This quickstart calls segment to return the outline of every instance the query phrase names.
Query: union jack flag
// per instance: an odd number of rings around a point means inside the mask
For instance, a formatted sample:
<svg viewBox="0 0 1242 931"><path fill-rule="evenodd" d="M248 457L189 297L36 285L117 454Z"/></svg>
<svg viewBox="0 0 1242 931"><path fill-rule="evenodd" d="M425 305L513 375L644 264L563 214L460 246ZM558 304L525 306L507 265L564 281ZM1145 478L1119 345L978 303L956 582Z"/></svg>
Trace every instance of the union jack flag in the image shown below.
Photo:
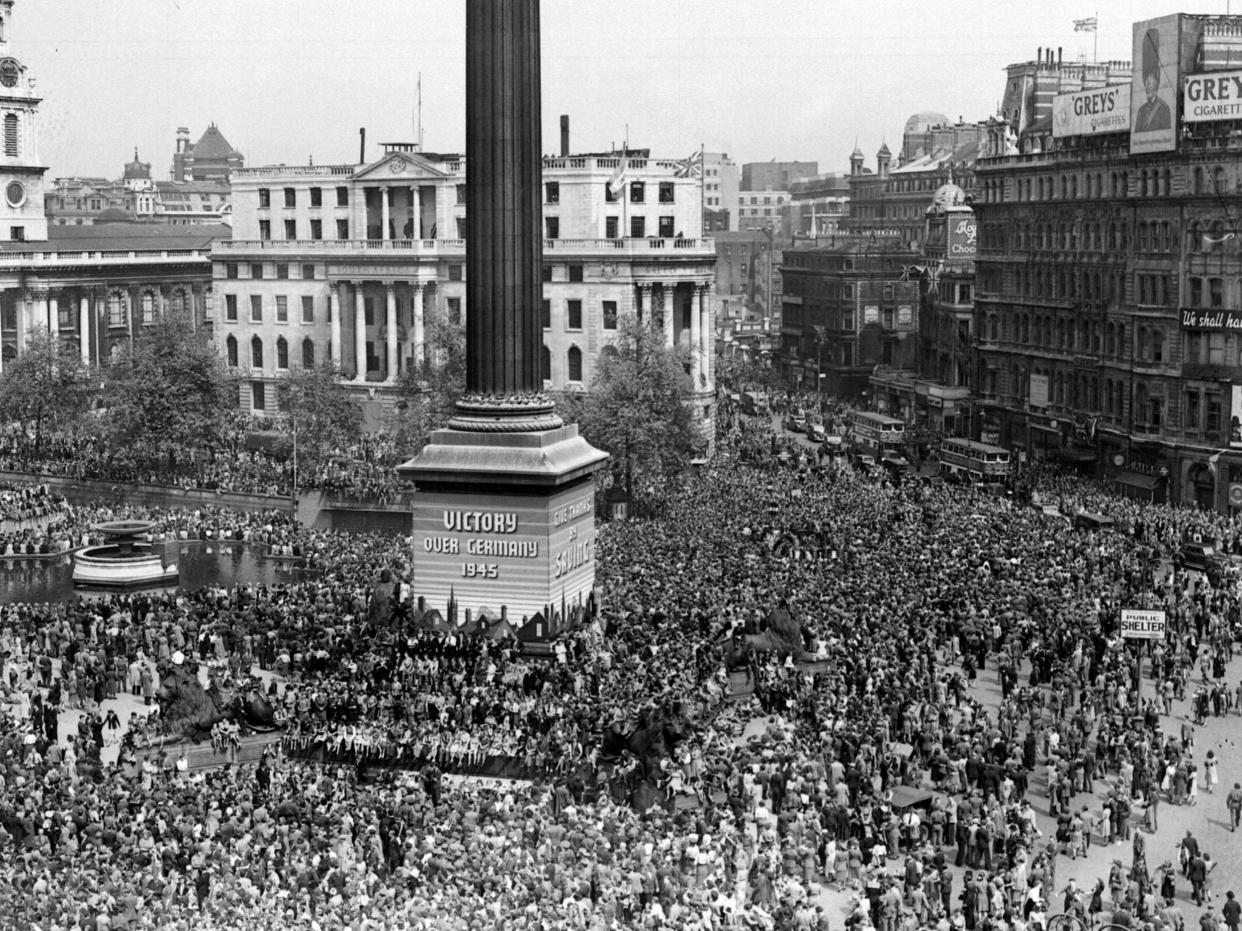
<svg viewBox="0 0 1242 931"><path fill-rule="evenodd" d="M695 152L686 158L676 162L675 173L675 177L690 178L694 178L701 177L702 173L703 163L702 151L700 150Z"/></svg>
<svg viewBox="0 0 1242 931"><path fill-rule="evenodd" d="M1074 20L1074 31L1096 32L1098 28L1098 19L1095 17L1091 17L1077 20Z"/></svg>

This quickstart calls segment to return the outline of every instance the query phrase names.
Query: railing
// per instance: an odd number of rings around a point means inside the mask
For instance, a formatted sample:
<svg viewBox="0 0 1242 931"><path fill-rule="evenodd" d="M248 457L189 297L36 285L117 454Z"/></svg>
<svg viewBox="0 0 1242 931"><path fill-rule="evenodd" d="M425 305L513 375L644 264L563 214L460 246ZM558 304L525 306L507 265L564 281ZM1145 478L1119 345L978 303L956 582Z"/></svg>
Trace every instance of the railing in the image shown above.
<svg viewBox="0 0 1242 931"><path fill-rule="evenodd" d="M344 165L302 166L269 166L234 169L232 173L232 179L238 179L252 177L279 177L283 178L295 176L345 176L352 175L361 166L349 164Z"/></svg>
<svg viewBox="0 0 1242 931"><path fill-rule="evenodd" d="M347 252L398 252L440 254L465 254L465 239L323 240L251 240L233 239L214 242L215 253L260 251L302 253L310 251ZM640 238L588 239L544 239L543 244L544 253L591 252L604 252L630 255L674 251L698 252L715 254L715 241L711 238L648 237Z"/></svg>
<svg viewBox="0 0 1242 931"><path fill-rule="evenodd" d="M211 255L210 250L147 250L79 252L16 252L0 253L0 267L15 265L43 265L48 266L85 263L98 264L153 264L191 259L199 259L209 264Z"/></svg>

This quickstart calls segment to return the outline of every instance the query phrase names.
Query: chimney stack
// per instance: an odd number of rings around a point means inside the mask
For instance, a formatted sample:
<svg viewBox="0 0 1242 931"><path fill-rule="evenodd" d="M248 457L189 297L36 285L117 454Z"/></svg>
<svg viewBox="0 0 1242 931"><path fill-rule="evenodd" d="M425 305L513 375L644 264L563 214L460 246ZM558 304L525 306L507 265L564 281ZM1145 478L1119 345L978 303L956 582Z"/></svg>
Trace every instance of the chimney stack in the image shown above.
<svg viewBox="0 0 1242 931"><path fill-rule="evenodd" d="M567 157L570 151L569 130L569 117L567 113L560 116L560 153L561 157Z"/></svg>
<svg viewBox="0 0 1242 931"><path fill-rule="evenodd" d="M366 131L365 127L359 128L360 140L360 147L359 164L365 164L366 161L365 156Z"/></svg>
<svg viewBox="0 0 1242 931"><path fill-rule="evenodd" d="M1038 46L1037 50L1037 54L1036 58L1037 64L1042 64L1043 58L1043 48Z"/></svg>
<svg viewBox="0 0 1242 931"><path fill-rule="evenodd" d="M1059 69L1062 64L1062 47L1057 47L1057 65Z"/></svg>

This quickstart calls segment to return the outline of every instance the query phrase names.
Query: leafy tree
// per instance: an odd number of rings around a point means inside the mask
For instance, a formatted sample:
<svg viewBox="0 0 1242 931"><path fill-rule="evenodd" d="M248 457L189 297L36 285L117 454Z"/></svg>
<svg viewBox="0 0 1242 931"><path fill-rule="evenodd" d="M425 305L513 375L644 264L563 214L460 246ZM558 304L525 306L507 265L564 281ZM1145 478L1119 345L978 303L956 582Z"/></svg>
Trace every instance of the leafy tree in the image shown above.
<svg viewBox="0 0 1242 931"><path fill-rule="evenodd" d="M290 434L291 445L302 467L313 468L334 448L354 443L362 433L362 410L341 381L340 371L330 361L311 368L293 367L276 385L277 402Z"/></svg>
<svg viewBox="0 0 1242 931"><path fill-rule="evenodd" d="M238 380L210 344L205 334L186 327L184 319L164 318L138 330L132 347L122 349L110 365L106 375L104 396L112 441L131 452L135 459L153 462L166 455L170 464L188 453L225 444L238 402Z"/></svg>
<svg viewBox="0 0 1242 931"><path fill-rule="evenodd" d="M39 457L44 430L70 430L77 426L89 408L91 395L91 379L77 349L52 336L46 328L37 328L31 332L22 353L5 367L0 377L0 410L5 420L17 421L21 428L23 453Z"/></svg>
<svg viewBox="0 0 1242 931"><path fill-rule="evenodd" d="M407 370L398 384L398 399L390 418L390 425L398 443L412 453L418 451L429 441L431 432L444 427L455 412L455 403L465 391L466 357L464 329L439 316L428 318L425 334L426 359Z"/></svg>
<svg viewBox="0 0 1242 931"><path fill-rule="evenodd" d="M703 441L692 413L693 384L686 368L690 358L687 350L666 346L663 331L628 316L620 320L615 340L600 354L595 374L585 395L561 397L562 414L568 419L577 419L583 436L596 447L610 453L618 464L624 466L628 490L632 495L634 471L649 478L664 478L682 471Z"/></svg>

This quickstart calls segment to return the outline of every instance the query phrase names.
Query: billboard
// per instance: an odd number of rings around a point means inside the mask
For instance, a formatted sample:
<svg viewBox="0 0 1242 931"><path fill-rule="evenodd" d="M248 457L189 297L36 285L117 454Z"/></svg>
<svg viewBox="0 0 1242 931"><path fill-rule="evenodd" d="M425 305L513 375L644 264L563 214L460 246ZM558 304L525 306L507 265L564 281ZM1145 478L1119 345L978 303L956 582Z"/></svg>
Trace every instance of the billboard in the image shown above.
<svg viewBox="0 0 1242 931"><path fill-rule="evenodd" d="M1129 128L1132 90L1130 85L1114 85L1093 90L1055 96L1053 103L1053 136L1059 138L1125 131Z"/></svg>
<svg viewBox="0 0 1242 931"><path fill-rule="evenodd" d="M974 215L959 217L951 217L948 222L947 237L948 246L947 251L947 259L975 259L977 247L977 223Z"/></svg>
<svg viewBox="0 0 1242 931"><path fill-rule="evenodd" d="M1179 73L1179 37L1180 15L1174 14L1156 19L1136 22L1133 27L1133 64L1131 101L1130 154L1171 151L1176 148L1176 137Z"/></svg>
<svg viewBox="0 0 1242 931"><path fill-rule="evenodd" d="M1212 73L1187 75L1185 80L1183 112L1183 121L1188 122L1207 122L1242 118L1242 71L1225 71Z"/></svg>
<svg viewBox="0 0 1242 931"><path fill-rule="evenodd" d="M1242 385L1231 385L1231 411L1229 435L1229 447L1234 448L1242 448Z"/></svg>
<svg viewBox="0 0 1242 931"><path fill-rule="evenodd" d="M1031 406L1043 408L1048 406L1049 382L1049 376L1040 374L1032 374L1028 377L1030 381L1029 392L1029 402Z"/></svg>
<svg viewBox="0 0 1242 931"><path fill-rule="evenodd" d="M1182 308L1181 313L1181 325L1184 330L1214 331L1219 332L1242 330L1242 309L1190 309Z"/></svg>

